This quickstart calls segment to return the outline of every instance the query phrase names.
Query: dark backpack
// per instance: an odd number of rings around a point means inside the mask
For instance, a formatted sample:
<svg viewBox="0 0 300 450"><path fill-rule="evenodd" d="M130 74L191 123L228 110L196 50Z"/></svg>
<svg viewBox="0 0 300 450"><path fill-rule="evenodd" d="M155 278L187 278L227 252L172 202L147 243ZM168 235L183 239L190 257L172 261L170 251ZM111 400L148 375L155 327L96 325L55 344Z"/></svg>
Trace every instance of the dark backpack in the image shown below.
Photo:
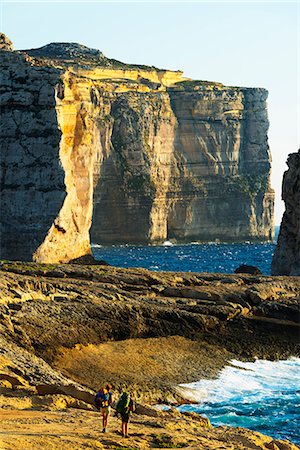
<svg viewBox="0 0 300 450"><path fill-rule="evenodd" d="M125 392L123 392L116 405L116 411L121 414L129 412L130 402L131 401L130 394Z"/></svg>

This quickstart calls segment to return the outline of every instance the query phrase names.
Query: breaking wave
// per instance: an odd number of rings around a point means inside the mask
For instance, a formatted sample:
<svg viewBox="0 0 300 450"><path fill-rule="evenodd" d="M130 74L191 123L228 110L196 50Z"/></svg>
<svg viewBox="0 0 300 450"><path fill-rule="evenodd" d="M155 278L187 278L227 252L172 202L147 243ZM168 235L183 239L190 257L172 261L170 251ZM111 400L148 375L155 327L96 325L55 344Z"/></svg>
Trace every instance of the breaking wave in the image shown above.
<svg viewBox="0 0 300 450"><path fill-rule="evenodd" d="M178 408L182 411L192 411L208 417L213 425L241 426L264 433L278 439L287 439L299 444L300 438L300 358L293 358L283 361L273 361L257 360L253 362L241 362L234 360L222 370L218 378L213 380L202 380L195 383L180 385L188 390L198 403L190 405L184 405Z"/></svg>

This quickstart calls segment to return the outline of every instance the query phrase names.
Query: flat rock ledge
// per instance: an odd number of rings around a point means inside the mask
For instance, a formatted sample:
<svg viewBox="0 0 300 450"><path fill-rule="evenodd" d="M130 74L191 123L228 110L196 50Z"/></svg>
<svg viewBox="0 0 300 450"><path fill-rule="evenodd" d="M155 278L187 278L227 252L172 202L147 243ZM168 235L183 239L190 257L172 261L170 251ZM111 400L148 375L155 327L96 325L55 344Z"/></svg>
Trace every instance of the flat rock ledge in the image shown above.
<svg viewBox="0 0 300 450"><path fill-rule="evenodd" d="M44 403L43 407L16 409L6 408L1 410L1 430L0 443L1 449L7 450L36 449L41 448L48 450L55 448L62 450L80 449L139 450L158 448L179 448L203 450L229 449L234 450L268 450L297 450L299 447L287 441L273 439L260 433L240 428L234 428L224 427L212 428L207 420L196 414L181 414L174 410L167 412L160 412L157 418L142 414L133 414L129 427L129 439L123 439L120 433L120 420L113 416L110 419L108 433L101 434L101 419L97 411L89 411L72 407L67 408L63 398L55 398L55 406L50 407L50 401Z"/></svg>

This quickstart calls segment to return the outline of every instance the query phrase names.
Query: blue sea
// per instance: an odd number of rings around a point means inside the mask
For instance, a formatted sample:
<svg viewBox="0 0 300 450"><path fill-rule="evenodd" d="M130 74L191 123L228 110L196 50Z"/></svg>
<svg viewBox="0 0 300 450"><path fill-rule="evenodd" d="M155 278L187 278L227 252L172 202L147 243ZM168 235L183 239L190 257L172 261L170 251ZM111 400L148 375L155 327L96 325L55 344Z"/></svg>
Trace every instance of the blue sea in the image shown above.
<svg viewBox="0 0 300 450"><path fill-rule="evenodd" d="M193 390L195 399L199 400L198 404L180 406L180 410L193 411L207 416L214 425L240 426L255 430L279 439L288 439L296 443L300 444L300 366L300 359L293 358L289 360L273 362L267 361L244 362L234 361L220 373L219 378L214 380L204 380L185 386ZM140 267L158 271L214 272L225 273L232 273L239 265L244 264L256 266L266 275L270 275L272 258L276 243L217 243L174 245L170 242L165 242L164 245L154 246L124 245L110 246L92 245L94 258L105 260L110 264L119 267ZM278 235L278 227L276 233L276 240Z"/></svg>
<svg viewBox="0 0 300 450"><path fill-rule="evenodd" d="M292 358L284 361L273 361L257 360L253 362L247 362L231 361L231 365L224 368L216 380L204 380L194 383L182 385L190 390L192 395L199 403L191 405L184 405L178 408L182 411L192 411L208 417L213 425L240 426L254 430L278 439L287 439L300 445L300 358Z"/></svg>
<svg viewBox="0 0 300 450"><path fill-rule="evenodd" d="M93 244L92 247L94 257L99 260L104 260L110 264L117 267L140 267L156 271L210 272L225 273L233 273L236 268L243 264L252 265L258 267L264 275L270 275L272 258L276 244L272 242L262 243L254 243L250 242L240 243L204 243L206 244L193 243L182 245L173 245L167 240L163 245L122 245L104 246ZM278 233L278 227L276 227L276 240Z"/></svg>

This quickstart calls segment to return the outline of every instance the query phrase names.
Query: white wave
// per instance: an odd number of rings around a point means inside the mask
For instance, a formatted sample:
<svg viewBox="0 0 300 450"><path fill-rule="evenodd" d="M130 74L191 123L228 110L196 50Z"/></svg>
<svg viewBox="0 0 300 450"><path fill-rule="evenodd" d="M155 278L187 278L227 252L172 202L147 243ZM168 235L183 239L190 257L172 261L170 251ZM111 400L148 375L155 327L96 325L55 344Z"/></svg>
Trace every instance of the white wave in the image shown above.
<svg viewBox="0 0 300 450"><path fill-rule="evenodd" d="M176 387L176 389L177 393L183 397L183 398L188 400L194 402L200 403L206 400L208 395L206 389L202 388L192 388L187 386L189 385L183 386L185 385L180 385Z"/></svg>
<svg viewBox="0 0 300 450"><path fill-rule="evenodd" d="M202 380L198 382L187 384L180 384L181 388L189 389L196 392L193 396L199 398L198 402L226 402L236 400L246 403L253 401L254 397L256 402L260 399L264 399L268 396L272 396L274 392L287 392L290 390L300 390L300 358L290 358L292 359L281 361L275 361L257 360L253 362L243 362L235 360L230 361L230 366L226 366L220 373L218 379L208 380Z"/></svg>
<svg viewBox="0 0 300 450"><path fill-rule="evenodd" d="M104 247L102 245L98 244L91 243L91 247L94 248L99 248Z"/></svg>
<svg viewBox="0 0 300 450"><path fill-rule="evenodd" d="M154 407L154 408L161 411L167 411L171 409L171 407L167 405L163 404L156 404L152 406Z"/></svg>
<svg viewBox="0 0 300 450"><path fill-rule="evenodd" d="M166 241L161 245L166 246L168 247L169 246L174 246L174 244L170 241L168 240Z"/></svg>

